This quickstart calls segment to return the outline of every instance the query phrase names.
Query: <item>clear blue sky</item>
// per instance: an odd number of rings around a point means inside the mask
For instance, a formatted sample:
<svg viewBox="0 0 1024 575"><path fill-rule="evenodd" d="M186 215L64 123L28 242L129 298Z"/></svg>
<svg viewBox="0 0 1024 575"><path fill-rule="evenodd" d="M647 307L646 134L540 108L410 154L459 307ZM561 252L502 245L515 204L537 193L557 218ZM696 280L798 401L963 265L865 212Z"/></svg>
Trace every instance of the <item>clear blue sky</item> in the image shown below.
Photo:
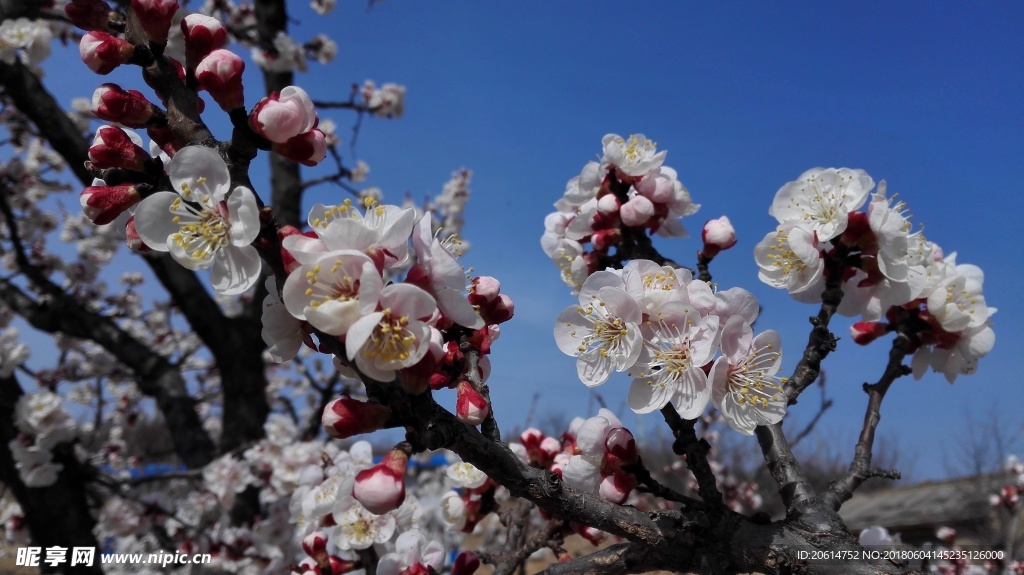
<svg viewBox="0 0 1024 575"><path fill-rule="evenodd" d="M751 249L776 223L766 212L777 188L813 166L862 168L902 197L930 239L986 271L986 301L1001 310L994 317L998 343L976 374L950 386L938 375L898 381L884 403L880 435L896 438L903 454L914 457L916 479L945 475L944 457L965 433L965 413L985 420L995 407L1020 438L1024 401L1018 369L1023 356L1019 229L1024 141L1023 4L1012 2L711 3L649 2L431 2L388 0L368 10L363 1L341 0L335 13L322 19L296 1L296 36L303 40L325 31L340 44L338 60L326 67L315 64L297 80L316 99L346 99L353 81L399 82L409 87L405 119L364 121L357 153L373 168L368 184L381 187L389 200L438 192L452 170L465 166L475 171L464 236L474 244L464 263L498 279L517 304L516 318L506 326L493 354L492 396L500 423L507 429L521 424L534 393L543 394L538 417L550 411L587 416L588 390L576 379L575 361L556 350L551 333L555 315L574 301L538 245L544 218L570 178L599 153L603 134L640 132L657 141L702 210L686 222L695 233L707 218L728 214L739 231L740 243L713 263L712 272L721 289L739 285L754 292L766 307L758 326L782 332L788 372L807 339L806 317L817 311L759 283ZM836 448L851 454L866 402L859 386L881 374L887 341L864 349L845 339L827 363L830 393L837 403L819 427ZM98 82L81 68L78 77L49 75L62 95L88 95ZM610 406L624 411L627 378L620 374L598 389ZM699 238L662 244L666 254L692 265ZM813 396L790 411L794 422L806 420L818 398ZM337 201L342 191L321 187L309 193L309 201ZM343 113L324 113L336 121L343 140L354 118ZM253 74L248 102L252 106L259 82ZM839 318L834 329L843 337L850 322ZM624 423L639 428L631 413Z"/></svg>

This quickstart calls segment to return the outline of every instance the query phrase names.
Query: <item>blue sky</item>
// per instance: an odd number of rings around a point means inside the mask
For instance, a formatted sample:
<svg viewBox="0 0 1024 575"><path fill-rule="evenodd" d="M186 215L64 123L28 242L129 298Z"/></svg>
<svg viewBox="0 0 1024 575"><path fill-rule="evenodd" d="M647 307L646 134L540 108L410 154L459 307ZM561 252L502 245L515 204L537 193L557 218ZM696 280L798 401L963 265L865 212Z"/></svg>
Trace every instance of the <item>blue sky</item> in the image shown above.
<svg viewBox="0 0 1024 575"><path fill-rule="evenodd" d="M367 184L381 187L390 201L437 192L453 170L463 166L475 171L464 236L474 245L463 261L478 273L496 276L517 304L516 318L506 325L493 355L492 396L503 428L520 426L535 392L540 394L539 420L548 412L587 416L589 392L575 377L575 360L557 351L551 334L555 316L574 301L538 245L544 218L570 178L599 153L604 133L644 133L659 144L702 210L685 222L697 234L706 219L728 214L738 230L740 243L713 263L712 272L721 289L739 285L755 293L765 307L758 326L782 332L787 372L807 340L807 317L817 311L759 283L752 248L775 224L767 211L776 190L811 166L862 168L901 196L930 239L986 271L986 300L1001 311L994 317L997 345L975 374L950 386L938 375L898 381L885 401L880 434L895 440L919 479L946 475L945 456L965 433L967 412L984 421L994 409L1009 423L1008 435L1020 439L1024 398L1017 369L1024 354L1020 328L1024 314L1017 292L1023 278L1017 238L1024 136L1022 40L1024 5L1017 3L899 2L801 3L429 2L388 0L368 10L364 1L340 0L338 10L323 19L296 2L294 32L300 40L325 31L339 43L338 59L326 67L315 64L297 80L317 100L346 100L353 81L399 82L408 86L406 117L396 121L367 119L356 151L373 168ZM818 429L836 449L851 455L866 400L859 387L882 372L888 342L858 348L845 338L826 364L834 406ZM47 80L64 98L92 93L80 76L49 73ZM628 382L623 374L597 389L610 406L623 409ZM699 238L662 243L664 253L692 266ZM790 410L794 429L812 414L816 396ZM337 201L344 192L327 186L310 191L308 201ZM323 113L336 121L346 146L352 115ZM249 106L261 84L251 70ZM844 337L850 321L838 319L834 331ZM628 426L642 427L630 413L624 420Z"/></svg>

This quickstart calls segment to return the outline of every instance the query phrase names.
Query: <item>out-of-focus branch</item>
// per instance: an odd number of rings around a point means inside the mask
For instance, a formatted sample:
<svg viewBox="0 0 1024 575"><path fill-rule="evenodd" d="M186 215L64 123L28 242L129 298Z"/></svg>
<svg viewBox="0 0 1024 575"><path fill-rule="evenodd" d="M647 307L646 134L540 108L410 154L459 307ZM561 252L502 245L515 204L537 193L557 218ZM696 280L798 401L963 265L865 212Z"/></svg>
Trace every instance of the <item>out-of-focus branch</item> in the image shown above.
<svg viewBox="0 0 1024 575"><path fill-rule="evenodd" d="M869 396L863 425L848 473L841 479L832 483L822 498L837 511L844 502L850 499L857 488L866 480L873 477L881 477L891 479L900 479L900 472L893 470L884 470L871 467L872 451L876 428L880 421L881 415L880 410L882 402L889 388L896 379L910 373L910 368L902 364L906 356L910 345L910 338L899 328L889 353L889 359L885 370L879 380L873 384L864 383L864 390Z"/></svg>
<svg viewBox="0 0 1024 575"><path fill-rule="evenodd" d="M690 509L703 509L706 507L703 501L681 494L657 481L643 463L642 459L638 458L638 461L634 465L623 466L623 470L633 474L638 483L637 489L642 492L650 493L652 495L668 501L671 501L685 505Z"/></svg>
<svg viewBox="0 0 1024 575"><path fill-rule="evenodd" d="M798 444L810 434L816 426L825 412L833 406L834 401L826 396L825 389L825 374L823 371L818 379L818 383L820 390L820 404L818 410L812 419L790 442L791 448L795 448Z"/></svg>
<svg viewBox="0 0 1024 575"><path fill-rule="evenodd" d="M661 563L642 546L634 543L619 543L588 555L564 562L553 564L540 573L540 575L574 575L578 574L599 575L614 575L638 573L642 573L663 568L675 571L685 567L675 564L668 565Z"/></svg>
<svg viewBox="0 0 1024 575"><path fill-rule="evenodd" d="M0 379L0 482L8 487L22 509L33 544L44 548L56 546L97 548L98 544L92 531L96 523L89 510L86 489L88 477L85 469L75 456L71 444L66 443L56 446L53 451L53 462L63 466L54 484L44 487L28 487L21 479L8 443L17 440L19 432L15 425L15 405L24 392L13 375ZM103 575L98 563L92 566L77 566L73 573L85 575Z"/></svg>

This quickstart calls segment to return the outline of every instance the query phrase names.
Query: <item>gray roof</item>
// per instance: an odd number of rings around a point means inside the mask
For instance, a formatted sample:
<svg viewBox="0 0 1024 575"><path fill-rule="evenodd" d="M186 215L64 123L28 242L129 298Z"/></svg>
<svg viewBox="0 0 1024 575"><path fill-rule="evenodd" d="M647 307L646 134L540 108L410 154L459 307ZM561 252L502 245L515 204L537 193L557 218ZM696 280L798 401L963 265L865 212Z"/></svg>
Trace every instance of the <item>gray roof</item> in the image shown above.
<svg viewBox="0 0 1024 575"><path fill-rule="evenodd" d="M863 494L858 493L841 507L840 514L851 530L858 531L873 525L880 525L889 529L947 525L952 526L968 522L987 521L992 510L988 497L1010 482L1007 474L999 473L937 482L925 482L908 486L895 487Z"/></svg>

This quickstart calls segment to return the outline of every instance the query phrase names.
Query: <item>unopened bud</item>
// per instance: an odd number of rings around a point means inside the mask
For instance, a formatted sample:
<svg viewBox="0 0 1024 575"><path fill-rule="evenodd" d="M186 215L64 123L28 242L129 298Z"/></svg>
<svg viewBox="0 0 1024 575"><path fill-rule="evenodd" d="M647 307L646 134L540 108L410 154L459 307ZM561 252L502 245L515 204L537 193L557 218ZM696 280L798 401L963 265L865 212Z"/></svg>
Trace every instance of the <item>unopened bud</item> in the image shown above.
<svg viewBox="0 0 1024 575"><path fill-rule="evenodd" d="M500 292L500 284L498 280L492 277L486 276L480 276L473 279L470 289L469 302L474 305L482 305L490 302L497 298Z"/></svg>
<svg viewBox="0 0 1024 575"><path fill-rule="evenodd" d="M639 458L634 437L628 429L620 428L611 428L606 439L605 446L608 452L619 460L623 464L628 465L636 463Z"/></svg>
<svg viewBox="0 0 1024 575"><path fill-rule="evenodd" d="M453 563L451 575L473 575L481 565L479 557L473 551L464 551L457 555Z"/></svg>
<svg viewBox="0 0 1024 575"><path fill-rule="evenodd" d="M327 153L324 133L318 129L314 129L294 137L282 144L273 143L271 149L275 152L289 159L310 167L317 165L325 158Z"/></svg>
<svg viewBox="0 0 1024 575"><path fill-rule="evenodd" d="M405 488L404 477L409 456L401 449L392 449L379 464L359 472L356 477L352 495L358 501L370 512L376 514L383 514L398 508L405 499Z"/></svg>
<svg viewBox="0 0 1024 575"><path fill-rule="evenodd" d="M640 195L636 195L629 199L626 203L622 205L619 211L623 224L633 227L645 225L655 212L654 204L647 197Z"/></svg>
<svg viewBox="0 0 1024 575"><path fill-rule="evenodd" d="M223 49L216 49L209 53L196 67L196 78L223 110L227 112L244 107L244 96L242 78L245 65L243 60L233 52Z"/></svg>
<svg viewBox="0 0 1024 575"><path fill-rule="evenodd" d="M158 111L154 105L146 99L143 94L135 90L124 90L115 84L107 83L97 88L94 92L92 99L92 111L99 118L107 121L116 122L132 128L142 128L154 118Z"/></svg>
<svg viewBox="0 0 1024 575"><path fill-rule="evenodd" d="M90 69L98 74L104 75L108 74L122 64L129 62L134 54L134 46L128 41L101 31L91 31L84 35L80 42L80 55L82 60Z"/></svg>
<svg viewBox="0 0 1024 575"><path fill-rule="evenodd" d="M302 547L304 552L319 563L321 559L325 561L328 559L327 554L327 547L328 537L326 533L317 531L307 535L302 541Z"/></svg>
<svg viewBox="0 0 1024 575"><path fill-rule="evenodd" d="M876 339L886 334L888 330L888 324L877 322L860 321L853 324L850 329L851 336L855 343L862 345L866 345L872 342Z"/></svg>
<svg viewBox="0 0 1024 575"><path fill-rule="evenodd" d="M152 160L149 154L140 146L141 140L137 135L135 139L121 128L116 126L107 125L100 127L97 131L92 144L88 152L89 158L95 167L102 169L115 168L141 172L145 171L147 163Z"/></svg>
<svg viewBox="0 0 1024 575"><path fill-rule="evenodd" d="M177 0L132 0L131 5L139 20L144 30L152 42L161 45L167 42L169 30L175 13L179 7Z"/></svg>
<svg viewBox="0 0 1024 575"><path fill-rule="evenodd" d="M636 480L631 474L619 471L608 475L603 478L599 487L599 495L603 498L615 504L621 504L625 502L631 492L636 486Z"/></svg>
<svg viewBox="0 0 1024 575"><path fill-rule="evenodd" d="M295 137L308 132L317 125L318 119L314 105L308 95L303 89L293 86L288 86L279 93L274 93L260 101L249 114L249 125L256 133L274 143L285 144Z"/></svg>
<svg viewBox="0 0 1024 575"><path fill-rule="evenodd" d="M458 384L457 391L456 414L457 418L464 423L474 426L478 425L484 421L490 413L490 408L486 399L467 381L463 380Z"/></svg>
<svg viewBox="0 0 1024 575"><path fill-rule="evenodd" d="M702 233L702 239L704 244L702 252L706 257L711 258L715 257L720 251L733 247L737 241L735 230L726 216L719 217L721 218L709 220L704 226Z"/></svg>
<svg viewBox="0 0 1024 575"><path fill-rule="evenodd" d="M186 15L180 26L184 39L186 51L186 64L189 69L193 69L212 51L223 47L227 40L227 31L220 21L215 18L198 13Z"/></svg>
<svg viewBox="0 0 1024 575"><path fill-rule="evenodd" d="M126 224L125 235L126 233L126 244L129 249L137 253L147 253L152 251L152 249L144 243L136 230L134 216L132 216Z"/></svg>
<svg viewBox="0 0 1024 575"><path fill-rule="evenodd" d="M115 14L104 0L73 0L64 7L68 19L77 27L89 31L104 31L108 30L110 19Z"/></svg>
<svg viewBox="0 0 1024 575"><path fill-rule="evenodd" d="M91 186L84 189L80 196L80 203L83 209L83 213L96 225L104 225L112 222L125 211L140 201L141 197L137 188L133 185L118 185L116 186ZM133 230L135 221L131 221Z"/></svg>
<svg viewBox="0 0 1024 575"><path fill-rule="evenodd" d="M347 395L343 395L327 404L322 415L322 424L326 432L333 437L343 439L383 428L391 415L389 408L380 404L356 400Z"/></svg>

